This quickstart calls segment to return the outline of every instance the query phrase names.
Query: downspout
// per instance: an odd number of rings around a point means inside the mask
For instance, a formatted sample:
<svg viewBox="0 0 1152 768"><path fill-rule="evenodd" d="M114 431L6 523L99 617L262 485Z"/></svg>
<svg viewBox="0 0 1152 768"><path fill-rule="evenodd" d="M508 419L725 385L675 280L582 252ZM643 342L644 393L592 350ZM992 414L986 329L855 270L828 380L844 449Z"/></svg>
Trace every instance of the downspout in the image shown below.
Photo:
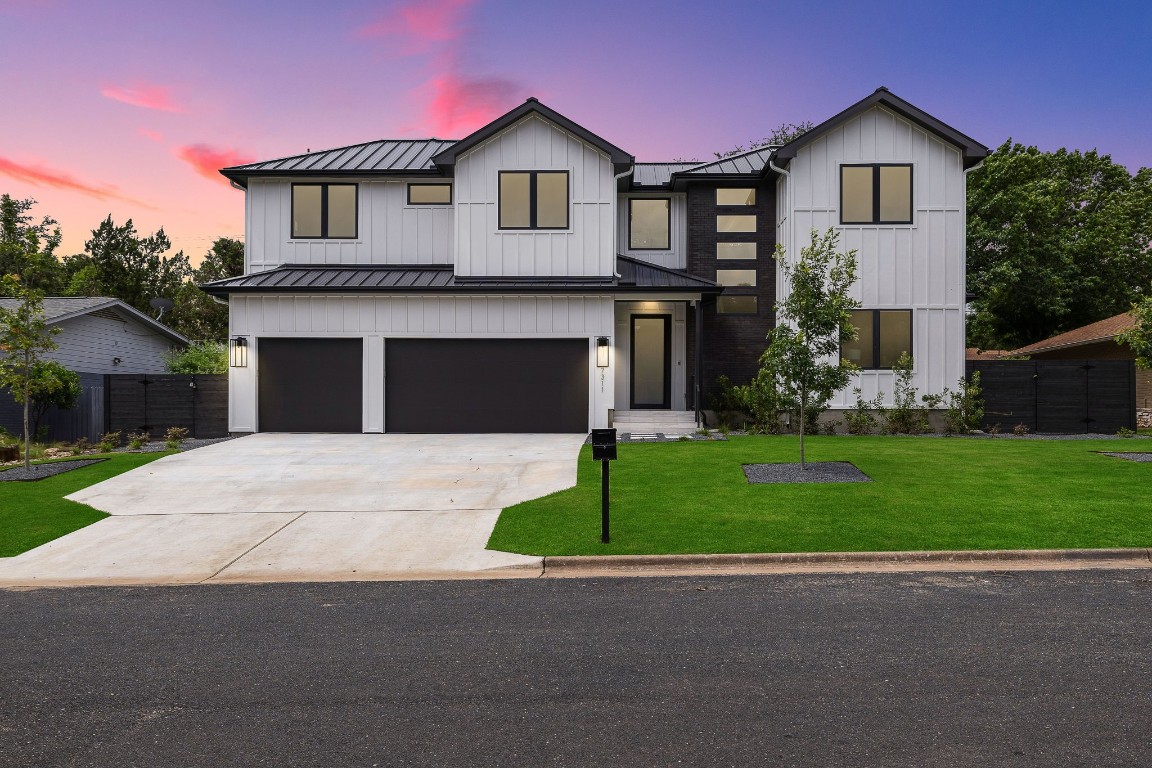
<svg viewBox="0 0 1152 768"><path fill-rule="evenodd" d="M616 271L616 256L619 250L619 228L618 213L614 216L613 227L613 250L612 257L613 269L612 267L614 277L618 279L623 276ZM634 165L627 170L613 177L615 187L617 186L616 182L626 177L630 176L634 173L635 167Z"/></svg>
<svg viewBox="0 0 1152 768"><path fill-rule="evenodd" d="M964 181L964 219L965 227L961 230L963 239L961 246L961 252L964 259L963 274L963 281L960 295L964 298L963 309L960 314L962 339L966 348L967 342L967 321L968 317L967 284L967 195L968 175L973 172L982 168L986 160L982 159L977 164L963 171ZM963 378L967 381L967 365L963 366Z"/></svg>

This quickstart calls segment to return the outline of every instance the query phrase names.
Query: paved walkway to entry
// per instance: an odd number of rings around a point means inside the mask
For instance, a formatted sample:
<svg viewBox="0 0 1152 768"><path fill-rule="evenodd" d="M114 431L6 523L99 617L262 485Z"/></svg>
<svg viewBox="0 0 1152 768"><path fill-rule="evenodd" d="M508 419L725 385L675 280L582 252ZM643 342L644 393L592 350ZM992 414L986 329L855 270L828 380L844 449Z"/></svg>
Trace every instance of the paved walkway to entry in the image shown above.
<svg viewBox="0 0 1152 768"><path fill-rule="evenodd" d="M259 434L166 457L68 496L113 516L18 556L0 560L0 586L355 580L399 578L523 575L522 570L542 570L542 559L484 549L501 508L576 485L577 455L586 435L335 435Z"/></svg>

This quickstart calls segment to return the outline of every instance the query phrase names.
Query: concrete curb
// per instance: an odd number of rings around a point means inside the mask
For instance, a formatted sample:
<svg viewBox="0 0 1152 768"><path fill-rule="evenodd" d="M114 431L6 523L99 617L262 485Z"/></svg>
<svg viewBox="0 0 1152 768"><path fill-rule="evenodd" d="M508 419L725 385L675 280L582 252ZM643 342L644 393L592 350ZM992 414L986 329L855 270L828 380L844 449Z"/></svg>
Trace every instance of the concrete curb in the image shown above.
<svg viewBox="0 0 1152 768"><path fill-rule="evenodd" d="M825 570L893 566L907 568L919 566L938 568L951 565L984 566L989 568L1013 566L1090 567L1093 563L1105 567L1152 567L1152 548L1117 548L1108 549L864 552L655 555L557 556L544 558L544 575L562 576L567 574L604 573L674 572L755 571L789 570L806 567L817 567Z"/></svg>

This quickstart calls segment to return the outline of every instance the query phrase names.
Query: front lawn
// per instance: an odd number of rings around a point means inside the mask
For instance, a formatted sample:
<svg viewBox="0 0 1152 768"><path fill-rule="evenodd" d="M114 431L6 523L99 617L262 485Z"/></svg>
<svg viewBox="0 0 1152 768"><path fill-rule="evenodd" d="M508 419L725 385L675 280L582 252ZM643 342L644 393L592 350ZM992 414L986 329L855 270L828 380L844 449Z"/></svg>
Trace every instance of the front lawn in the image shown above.
<svg viewBox="0 0 1152 768"><path fill-rule="evenodd" d="M870 483L750 485L743 475L741 464L798 461L796 436L757 436L710 442L619 445L619 460L612 464L612 543L600 545L600 466L583 447L577 487L503 510L488 548L538 555L706 553L1152 547L1152 465L1098 455L1096 451L1152 452L1152 442L1130 439L1058 441L952 438L819 436L807 439L810 461L851 461L874 480Z"/></svg>
<svg viewBox="0 0 1152 768"><path fill-rule="evenodd" d="M102 519L108 516L86 505L66 500L64 496L162 457L171 452L151 453L123 453L88 455L76 458L108 458L104 461L37 481L0 483L0 557L14 556Z"/></svg>

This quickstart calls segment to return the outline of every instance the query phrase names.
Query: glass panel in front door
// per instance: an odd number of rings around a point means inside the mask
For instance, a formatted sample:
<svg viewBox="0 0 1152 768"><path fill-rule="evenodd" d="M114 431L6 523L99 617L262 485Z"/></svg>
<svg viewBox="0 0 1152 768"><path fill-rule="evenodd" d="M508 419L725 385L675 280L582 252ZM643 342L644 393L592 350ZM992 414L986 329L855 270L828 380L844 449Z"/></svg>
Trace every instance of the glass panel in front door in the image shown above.
<svg viewBox="0 0 1152 768"><path fill-rule="evenodd" d="M663 317L633 317L633 358L632 362L633 390L633 407L667 407L666 396L666 378L668 374L668 362L666 356L666 340L667 320Z"/></svg>

